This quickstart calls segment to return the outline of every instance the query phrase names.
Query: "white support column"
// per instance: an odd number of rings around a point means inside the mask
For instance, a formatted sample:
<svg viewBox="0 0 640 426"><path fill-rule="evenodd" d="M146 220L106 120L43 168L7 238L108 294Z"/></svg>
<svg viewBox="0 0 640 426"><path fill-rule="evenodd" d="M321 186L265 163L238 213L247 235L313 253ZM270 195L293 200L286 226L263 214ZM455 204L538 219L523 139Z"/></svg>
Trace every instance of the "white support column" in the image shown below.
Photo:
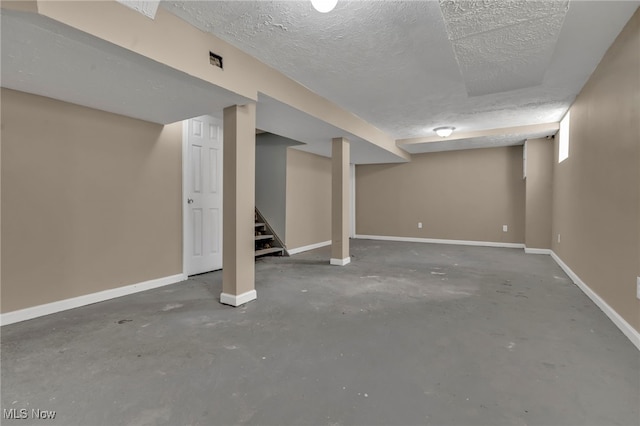
<svg viewBox="0 0 640 426"><path fill-rule="evenodd" d="M224 151L223 178L223 289L220 299L221 303L233 306L239 306L257 298L255 288L254 225L255 199L255 115L256 107L254 103L242 106L232 106L224 109L223 134Z"/></svg>
<svg viewBox="0 0 640 426"><path fill-rule="evenodd" d="M350 263L349 244L350 200L349 192L350 184L350 170L349 166L350 150L349 141L344 138L334 138L332 142L332 237L331 259L330 262L333 265L343 266Z"/></svg>

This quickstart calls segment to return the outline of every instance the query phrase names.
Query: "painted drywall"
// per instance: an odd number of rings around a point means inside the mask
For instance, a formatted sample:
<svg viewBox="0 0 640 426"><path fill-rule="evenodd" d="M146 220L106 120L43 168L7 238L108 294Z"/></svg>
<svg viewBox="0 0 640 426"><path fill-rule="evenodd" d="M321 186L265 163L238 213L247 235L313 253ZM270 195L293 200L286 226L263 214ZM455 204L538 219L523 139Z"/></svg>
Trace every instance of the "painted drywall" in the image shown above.
<svg viewBox="0 0 640 426"><path fill-rule="evenodd" d="M344 138L334 138L332 141L332 174L331 191L332 195L331 204L331 265L344 265L350 261L350 254L349 241L350 231L349 227L350 221L350 197L349 193L350 185L350 144L348 140Z"/></svg>
<svg viewBox="0 0 640 426"><path fill-rule="evenodd" d="M433 153L414 155L412 162L398 165L357 165L356 170L356 234L367 235L444 239L512 243L524 243L525 184L522 178L522 146ZM508 225L508 232L503 232L502 225ZM418 229L417 222L422 222L424 228Z"/></svg>
<svg viewBox="0 0 640 426"><path fill-rule="evenodd" d="M255 125L256 109L254 103L241 106L234 105L223 110L223 155L224 159L223 174L223 289L220 299L221 303L238 306L256 298L255 285L255 247L254 240L255 184L255 161L256 153Z"/></svg>
<svg viewBox="0 0 640 426"><path fill-rule="evenodd" d="M182 273L181 123L163 126L99 111L25 93L2 89L2 181L2 313Z"/></svg>
<svg viewBox="0 0 640 426"><path fill-rule="evenodd" d="M287 228L286 222L287 210L286 200L287 196L287 148L301 143L280 136L268 133L256 134L256 167L255 182L256 188L255 205L281 241L285 241Z"/></svg>
<svg viewBox="0 0 640 426"><path fill-rule="evenodd" d="M525 244L527 248L551 249L551 241L552 195L553 179L554 146L553 139L531 139L526 142L526 166L525 237Z"/></svg>
<svg viewBox="0 0 640 426"><path fill-rule="evenodd" d="M291 148L287 149L286 211L286 246L289 250L325 242L331 240L331 159L317 155Z"/></svg>
<svg viewBox="0 0 640 426"><path fill-rule="evenodd" d="M38 13L183 72L248 98L256 100L259 92L385 149L400 158L409 159L410 155L396 146L392 137L350 112L313 92L309 89L215 36L197 29L163 8L158 9L154 21L114 1L88 2L61 2L37 1ZM224 57L224 70L210 66L208 53L210 49Z"/></svg>
<svg viewBox="0 0 640 426"><path fill-rule="evenodd" d="M640 196L640 88L640 11L637 11L610 48L571 107L569 158L557 164L558 148L556 141L555 150L553 200L553 230L552 249L583 281L633 327L640 332L640 301L636 297L636 278L639 272Z"/></svg>

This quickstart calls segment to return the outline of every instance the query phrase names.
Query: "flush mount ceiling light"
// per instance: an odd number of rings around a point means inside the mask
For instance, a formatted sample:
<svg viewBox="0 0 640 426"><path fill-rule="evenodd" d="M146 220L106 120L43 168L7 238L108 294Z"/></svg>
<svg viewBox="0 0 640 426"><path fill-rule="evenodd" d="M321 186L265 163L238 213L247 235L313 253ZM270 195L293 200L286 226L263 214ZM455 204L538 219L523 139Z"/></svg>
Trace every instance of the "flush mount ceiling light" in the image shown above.
<svg viewBox="0 0 640 426"><path fill-rule="evenodd" d="M322 13L327 13L334 9L336 5L338 0L311 0L311 2L314 8L318 11Z"/></svg>
<svg viewBox="0 0 640 426"><path fill-rule="evenodd" d="M437 136L444 137L442 138L447 137L451 135L455 129L454 127L440 127L432 129L436 132Z"/></svg>

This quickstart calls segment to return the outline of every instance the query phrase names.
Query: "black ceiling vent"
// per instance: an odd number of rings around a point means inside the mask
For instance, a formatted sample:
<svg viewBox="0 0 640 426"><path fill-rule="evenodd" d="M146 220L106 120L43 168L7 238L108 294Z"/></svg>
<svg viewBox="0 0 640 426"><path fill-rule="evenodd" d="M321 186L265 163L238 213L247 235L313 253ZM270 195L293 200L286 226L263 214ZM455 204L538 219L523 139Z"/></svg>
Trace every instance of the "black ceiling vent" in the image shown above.
<svg viewBox="0 0 640 426"><path fill-rule="evenodd" d="M210 51L209 54L210 64L218 67L222 69L223 69L223 60L222 56L216 54Z"/></svg>

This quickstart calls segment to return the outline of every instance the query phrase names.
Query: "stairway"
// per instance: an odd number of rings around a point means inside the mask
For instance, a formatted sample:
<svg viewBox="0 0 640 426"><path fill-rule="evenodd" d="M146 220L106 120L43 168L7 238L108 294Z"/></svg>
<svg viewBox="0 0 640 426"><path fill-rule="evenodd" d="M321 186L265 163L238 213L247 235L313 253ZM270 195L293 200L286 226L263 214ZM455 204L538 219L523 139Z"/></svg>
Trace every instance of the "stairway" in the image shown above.
<svg viewBox="0 0 640 426"><path fill-rule="evenodd" d="M284 255L285 251L282 244L272 231L272 230L257 209L255 211L255 221L254 225L255 231L255 257L257 258L269 255L274 256L280 256Z"/></svg>

